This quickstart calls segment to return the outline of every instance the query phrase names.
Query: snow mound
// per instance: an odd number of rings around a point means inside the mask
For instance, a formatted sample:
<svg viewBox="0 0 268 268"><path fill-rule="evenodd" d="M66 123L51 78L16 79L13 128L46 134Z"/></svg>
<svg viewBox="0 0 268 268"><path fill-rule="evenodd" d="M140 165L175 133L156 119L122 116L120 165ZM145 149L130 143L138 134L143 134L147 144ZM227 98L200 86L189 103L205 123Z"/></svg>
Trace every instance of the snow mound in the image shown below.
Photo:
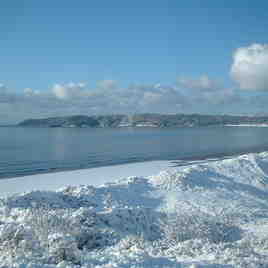
<svg viewBox="0 0 268 268"><path fill-rule="evenodd" d="M0 200L0 267L45 267L49 268L62 267L218 267L268 267L268 152L256 154L248 154L228 159L179 167L173 171L165 171L155 176L147 177L131 177L97 187L83 185L79 186L68 186L56 191L34 191L10 196Z"/></svg>

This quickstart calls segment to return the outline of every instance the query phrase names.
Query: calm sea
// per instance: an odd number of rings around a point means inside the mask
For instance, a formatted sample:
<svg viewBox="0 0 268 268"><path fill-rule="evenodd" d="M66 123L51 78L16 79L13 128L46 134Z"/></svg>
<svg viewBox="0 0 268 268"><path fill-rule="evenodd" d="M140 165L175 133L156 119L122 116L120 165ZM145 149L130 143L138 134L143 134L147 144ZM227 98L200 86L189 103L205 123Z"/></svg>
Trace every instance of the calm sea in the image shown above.
<svg viewBox="0 0 268 268"><path fill-rule="evenodd" d="M248 127L216 127L165 129L136 129L132 128L112 129L60 128L33 128L11 127L0 127L0 178L4 178L73 169L87 168L118 164L152 160L176 160L203 159L210 157L219 157L247 152L260 151L268 150L268 128Z"/></svg>

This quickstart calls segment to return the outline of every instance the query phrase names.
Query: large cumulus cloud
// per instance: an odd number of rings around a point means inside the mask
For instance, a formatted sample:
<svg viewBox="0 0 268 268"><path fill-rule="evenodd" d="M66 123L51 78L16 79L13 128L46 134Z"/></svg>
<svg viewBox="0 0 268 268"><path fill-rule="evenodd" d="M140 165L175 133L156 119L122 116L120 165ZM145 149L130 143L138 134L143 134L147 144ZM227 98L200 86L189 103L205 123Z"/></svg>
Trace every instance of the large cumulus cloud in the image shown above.
<svg viewBox="0 0 268 268"><path fill-rule="evenodd" d="M232 78L238 83L240 89L253 90L268 90L268 44L252 44L251 46L238 48L235 52L233 56L233 62L230 73Z"/></svg>

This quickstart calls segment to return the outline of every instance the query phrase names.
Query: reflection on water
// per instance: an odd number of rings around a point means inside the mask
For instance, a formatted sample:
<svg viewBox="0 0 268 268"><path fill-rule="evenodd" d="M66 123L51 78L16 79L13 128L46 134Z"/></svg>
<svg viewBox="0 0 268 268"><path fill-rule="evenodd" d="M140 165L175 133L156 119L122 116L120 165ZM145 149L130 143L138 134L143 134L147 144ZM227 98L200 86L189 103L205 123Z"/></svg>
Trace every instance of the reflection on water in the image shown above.
<svg viewBox="0 0 268 268"><path fill-rule="evenodd" d="M66 151L68 147L69 146L66 146L67 141L66 140L66 133L65 135L66 130L63 128L55 128L55 131L53 131L53 135L51 141L53 145L52 147L53 151L53 155L56 162L58 159L63 160L64 160L66 155L71 152Z"/></svg>
<svg viewBox="0 0 268 268"><path fill-rule="evenodd" d="M72 129L58 128L16 128L0 127L0 177L3 178L59 170L82 168L151 160L192 159L202 159L208 157L226 155L231 155L243 152L256 151L262 151L268 149L268 128L242 127L220 127L165 129L136 129L132 128L120 129L80 129L76 128Z"/></svg>

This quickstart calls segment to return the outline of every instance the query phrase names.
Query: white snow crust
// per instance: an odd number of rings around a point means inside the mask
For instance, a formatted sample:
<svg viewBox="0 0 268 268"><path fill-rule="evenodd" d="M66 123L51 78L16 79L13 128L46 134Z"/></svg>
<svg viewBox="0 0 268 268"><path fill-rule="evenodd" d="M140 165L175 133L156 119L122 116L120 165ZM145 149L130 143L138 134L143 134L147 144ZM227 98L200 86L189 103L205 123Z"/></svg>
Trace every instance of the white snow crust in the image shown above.
<svg viewBox="0 0 268 268"><path fill-rule="evenodd" d="M0 199L0 267L28 268L87 267L111 268L116 267L237 267L268 267L268 152L248 154L222 160L191 163L186 166L174 167L174 163L166 162L153 162L144 164L142 168L158 166L150 170L152 176L146 177L134 172L132 177L128 177L115 181L112 173L113 180L102 180L91 177L95 172L82 171L90 177L86 180L97 183L93 185L70 185L57 190L52 190L52 178L49 189L41 189L5 196ZM120 174L120 169L128 167L118 166L112 168ZM75 173L66 172L59 175L67 177ZM48 174L56 181L59 174ZM96 182L106 181L106 184L101 185ZM12 180L18 182L24 178ZM109 179L109 172L104 175ZM69 177L67 183L71 181ZM3 193L7 193L6 188Z"/></svg>

